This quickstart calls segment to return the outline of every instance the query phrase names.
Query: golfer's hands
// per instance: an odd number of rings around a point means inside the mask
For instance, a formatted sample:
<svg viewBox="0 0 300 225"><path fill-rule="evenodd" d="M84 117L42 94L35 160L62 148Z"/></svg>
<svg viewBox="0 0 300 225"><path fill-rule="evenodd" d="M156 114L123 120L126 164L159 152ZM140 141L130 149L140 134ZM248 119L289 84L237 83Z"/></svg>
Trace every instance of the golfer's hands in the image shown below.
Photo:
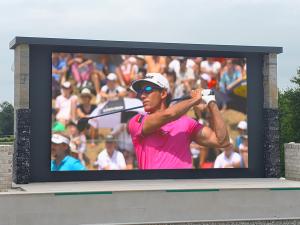
<svg viewBox="0 0 300 225"><path fill-rule="evenodd" d="M199 89L192 90L190 94L192 100L194 100L194 105L199 105L197 104L201 103L202 99L202 90L204 89L200 88L197 88Z"/></svg>
<svg viewBox="0 0 300 225"><path fill-rule="evenodd" d="M203 89L202 92L202 98L205 103L208 104L213 101L214 102L216 102L216 98L215 97L214 92L209 89Z"/></svg>

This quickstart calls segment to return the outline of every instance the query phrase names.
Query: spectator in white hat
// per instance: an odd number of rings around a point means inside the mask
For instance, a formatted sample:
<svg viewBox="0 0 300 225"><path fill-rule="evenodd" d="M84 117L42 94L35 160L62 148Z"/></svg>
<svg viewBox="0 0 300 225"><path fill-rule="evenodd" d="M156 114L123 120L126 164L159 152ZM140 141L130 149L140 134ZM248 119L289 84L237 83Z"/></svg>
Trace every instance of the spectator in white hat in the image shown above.
<svg viewBox="0 0 300 225"><path fill-rule="evenodd" d="M71 120L75 120L76 114L76 109L77 101L78 99L76 95L72 95L72 87L70 82L68 81L67 81L62 84L61 89L61 95L58 96L55 101L56 119L56 120L65 125L71 121Z"/></svg>
<svg viewBox="0 0 300 225"><path fill-rule="evenodd" d="M80 103L77 107L77 114L79 118L88 117L97 106L95 104L91 104L91 101L93 96L91 92L88 88L83 88L80 94L80 98L81 102Z"/></svg>
<svg viewBox="0 0 300 225"><path fill-rule="evenodd" d="M123 84L126 86L130 85L133 80L137 79L138 68L137 61L136 57L132 56L127 57L120 66L120 74L119 78L121 79L121 84Z"/></svg>
<svg viewBox="0 0 300 225"><path fill-rule="evenodd" d="M204 73L200 75L201 87L201 88L206 89L208 88L208 84L211 80L210 74L209 76L207 73Z"/></svg>
<svg viewBox="0 0 300 225"><path fill-rule="evenodd" d="M218 78L221 68L221 63L215 60L211 57L208 57L206 60L202 61L200 65L201 73L205 73L211 75L209 76L213 76L210 78Z"/></svg>
<svg viewBox="0 0 300 225"><path fill-rule="evenodd" d="M229 144L231 145L221 150L224 151L219 155L217 157L214 164L214 168L240 168L241 166L241 162L242 160L240 154L239 154L234 151L234 147L233 144Z"/></svg>
<svg viewBox="0 0 300 225"><path fill-rule="evenodd" d="M85 170L85 168L78 159L75 158L70 155L70 150L69 143L70 145L70 140L66 135L56 133L52 135L51 140L52 145L51 146L51 154L52 158L51 163L51 171L72 171Z"/></svg>
<svg viewBox="0 0 300 225"><path fill-rule="evenodd" d="M81 102L80 103L77 107L77 118L81 119L79 118L87 117L95 110L97 106L95 104L91 104L91 101L93 96L88 88L84 88L81 92L80 97ZM95 144L94 141L96 134L97 130L88 124L87 127L88 128L84 131L87 136L88 134L91 138L91 144L94 148Z"/></svg>
<svg viewBox="0 0 300 225"><path fill-rule="evenodd" d="M100 152L97 158L97 161L93 165L98 166L98 170L122 170L126 169L126 164L125 159L122 153L116 149L116 141L113 136L110 134L105 137L105 146L106 148Z"/></svg>
<svg viewBox="0 0 300 225"><path fill-rule="evenodd" d="M247 135L247 122L245 121L240 121L237 126L237 129L239 134L236 138L235 140L235 144L236 148L240 148L239 147L242 142L242 137L243 135Z"/></svg>
<svg viewBox="0 0 300 225"><path fill-rule="evenodd" d="M117 84L117 75L113 73L110 73L107 77L107 84L102 87L101 90L100 94L101 98L101 102L103 102L109 100L116 100L125 96L126 94L126 89Z"/></svg>
<svg viewBox="0 0 300 225"><path fill-rule="evenodd" d="M86 148L87 150L86 141L86 137L84 133L79 131L76 124L72 122L71 122L67 125L66 129L70 139L70 150L75 153L74 157L79 159L81 161L82 165L84 165L86 164L85 159L86 159L85 154Z"/></svg>

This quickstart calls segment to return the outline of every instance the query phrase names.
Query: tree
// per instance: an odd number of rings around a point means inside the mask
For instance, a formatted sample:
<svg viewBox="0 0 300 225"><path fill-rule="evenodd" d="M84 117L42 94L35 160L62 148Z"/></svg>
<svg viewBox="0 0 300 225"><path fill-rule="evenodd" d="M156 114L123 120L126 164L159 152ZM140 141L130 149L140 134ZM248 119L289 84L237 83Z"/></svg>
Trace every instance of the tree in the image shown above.
<svg viewBox="0 0 300 225"><path fill-rule="evenodd" d="M299 88L300 86L300 66L297 71L297 75L291 79L291 83L292 82L298 85Z"/></svg>
<svg viewBox="0 0 300 225"><path fill-rule="evenodd" d="M279 116L280 144L281 160L282 164L281 169L284 175L284 143L295 142L300 143L300 66L297 72L297 75L290 80L297 85L296 88L292 88L282 92L279 92Z"/></svg>
<svg viewBox="0 0 300 225"><path fill-rule="evenodd" d="M14 131L14 110L13 105L12 105L8 102L6 101L0 104L0 135L13 135Z"/></svg>

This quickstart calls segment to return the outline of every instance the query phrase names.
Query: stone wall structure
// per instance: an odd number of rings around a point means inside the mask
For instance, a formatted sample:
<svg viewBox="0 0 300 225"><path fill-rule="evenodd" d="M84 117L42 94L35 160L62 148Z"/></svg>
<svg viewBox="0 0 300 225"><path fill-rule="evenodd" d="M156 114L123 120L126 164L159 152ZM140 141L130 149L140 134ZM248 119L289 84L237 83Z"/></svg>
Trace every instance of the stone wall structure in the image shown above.
<svg viewBox="0 0 300 225"><path fill-rule="evenodd" d="M12 161L13 149L13 145L0 145L0 192L2 191L6 191L12 187Z"/></svg>
<svg viewBox="0 0 300 225"><path fill-rule="evenodd" d="M285 174L286 178L292 180L296 180L300 181L300 143L289 143L284 145L285 164Z"/></svg>
<svg viewBox="0 0 300 225"><path fill-rule="evenodd" d="M30 174L30 137L31 123L30 118L31 118L29 102L29 83L30 79L29 68L29 46L26 44L20 44L15 48L14 65L14 106L15 112L14 133L16 138L14 148L15 146L13 157L13 179L15 183L24 184L29 182Z"/></svg>
<svg viewBox="0 0 300 225"><path fill-rule="evenodd" d="M15 133L16 137L13 160L13 181L18 184L24 184L29 183L30 177L30 146L31 122L30 109L18 109L15 111L16 123L16 128Z"/></svg>
<svg viewBox="0 0 300 225"><path fill-rule="evenodd" d="M279 122L278 99L277 76L277 54L271 53L264 56L263 68L263 72L264 102L264 107L263 111L264 115L264 152L265 176L268 177L280 177L280 160L279 137Z"/></svg>

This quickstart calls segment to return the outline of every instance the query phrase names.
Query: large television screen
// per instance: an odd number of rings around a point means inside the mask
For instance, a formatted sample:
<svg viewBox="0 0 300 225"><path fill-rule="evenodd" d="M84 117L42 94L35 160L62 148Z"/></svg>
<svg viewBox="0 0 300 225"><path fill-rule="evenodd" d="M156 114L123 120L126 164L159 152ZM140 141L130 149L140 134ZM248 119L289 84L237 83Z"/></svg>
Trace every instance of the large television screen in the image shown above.
<svg viewBox="0 0 300 225"><path fill-rule="evenodd" d="M61 52L52 52L52 86L51 157L49 161L51 171L56 171L129 170L191 169L199 170L210 169L248 168L247 98L247 63L246 58L207 57L199 55L198 57L149 55L93 54ZM89 120L85 127L79 126L81 119L99 115L105 115Z"/></svg>

